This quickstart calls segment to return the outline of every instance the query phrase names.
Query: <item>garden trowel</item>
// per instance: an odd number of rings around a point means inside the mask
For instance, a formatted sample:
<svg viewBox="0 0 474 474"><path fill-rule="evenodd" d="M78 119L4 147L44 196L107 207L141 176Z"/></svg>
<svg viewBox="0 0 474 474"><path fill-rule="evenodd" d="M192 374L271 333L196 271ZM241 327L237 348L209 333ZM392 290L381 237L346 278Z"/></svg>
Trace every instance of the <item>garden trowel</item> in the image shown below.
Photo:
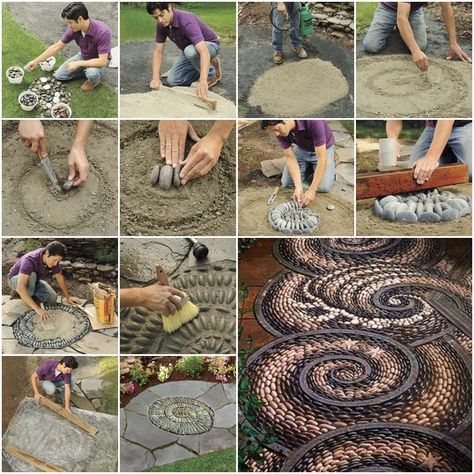
<svg viewBox="0 0 474 474"><path fill-rule="evenodd" d="M55 172L52 166L47 153L43 146L39 145L37 152L38 157L40 160L41 166L46 175L53 186L57 191L62 191L60 186Z"/></svg>

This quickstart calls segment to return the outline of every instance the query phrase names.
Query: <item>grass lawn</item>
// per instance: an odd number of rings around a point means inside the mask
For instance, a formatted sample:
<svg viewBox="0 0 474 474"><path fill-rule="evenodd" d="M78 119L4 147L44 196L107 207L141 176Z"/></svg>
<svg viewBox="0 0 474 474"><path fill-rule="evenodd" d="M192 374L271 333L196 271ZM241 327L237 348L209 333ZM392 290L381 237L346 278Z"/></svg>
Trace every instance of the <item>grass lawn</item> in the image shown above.
<svg viewBox="0 0 474 474"><path fill-rule="evenodd" d="M377 7L378 3L374 2L358 2L356 6L356 22L357 34L360 35L366 32L371 22L374 13Z"/></svg>
<svg viewBox="0 0 474 474"><path fill-rule="evenodd" d="M118 366L116 357L111 356L109 357L99 357L99 365L101 370L100 377L104 382L103 387L104 392L102 400L102 404L98 411L116 416L118 412Z"/></svg>
<svg viewBox="0 0 474 474"><path fill-rule="evenodd" d="M236 8L234 3L220 2L210 2L202 3L184 2L177 8L194 13L213 29L220 38L223 45L229 45L235 44L236 38L235 24L236 20ZM155 36L156 26L155 20L148 14L145 7L145 3L141 2L134 6L121 3L120 8L121 19L120 21L121 43L136 40L154 40Z"/></svg>
<svg viewBox="0 0 474 474"><path fill-rule="evenodd" d="M234 448L230 448L214 452L201 456L190 459L187 459L149 469L148 472L230 472L235 471L235 467L236 457Z"/></svg>
<svg viewBox="0 0 474 474"><path fill-rule="evenodd" d="M8 82L5 72L11 66L23 66L43 52L48 45L44 44L15 22L5 3L2 11L3 23L3 49L2 53L3 65L2 79L3 83L3 117L12 118L35 118L40 116L39 111L26 112L22 110L18 102L18 95L29 87L31 83L39 77L44 76L50 77L52 72L43 72L39 66L33 71L25 74L22 84L14 85ZM66 90L72 94L69 104L73 112L72 118L115 118L118 114L118 98L115 89L110 85L103 83L93 92L86 94L80 91L79 87L85 81L81 79L66 83ZM56 68L65 61L65 57L61 55L56 55Z"/></svg>

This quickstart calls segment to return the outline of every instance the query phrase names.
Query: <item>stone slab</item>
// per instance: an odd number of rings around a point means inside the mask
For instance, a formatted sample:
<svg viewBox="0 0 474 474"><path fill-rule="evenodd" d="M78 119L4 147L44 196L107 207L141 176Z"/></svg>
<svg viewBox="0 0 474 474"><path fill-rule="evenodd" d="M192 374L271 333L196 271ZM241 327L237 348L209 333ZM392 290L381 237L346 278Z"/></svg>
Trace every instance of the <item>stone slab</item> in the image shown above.
<svg viewBox="0 0 474 474"><path fill-rule="evenodd" d="M135 444L129 442L121 438L120 447L120 468L121 472L142 472L154 466L155 459L151 452L144 448Z"/></svg>
<svg viewBox="0 0 474 474"><path fill-rule="evenodd" d="M148 416L148 410L151 404L159 398L156 393L149 390L145 390L145 391L141 393L137 396L132 399L129 404L125 407L127 411L130 411L141 415Z"/></svg>
<svg viewBox="0 0 474 474"><path fill-rule="evenodd" d="M103 380L97 379L87 378L82 381L81 385L81 389L83 392L89 399L103 396Z"/></svg>
<svg viewBox="0 0 474 474"><path fill-rule="evenodd" d="M236 422L236 405L232 403L225 406L219 409L214 412L214 427L219 428L231 428L235 426Z"/></svg>
<svg viewBox="0 0 474 474"><path fill-rule="evenodd" d="M200 455L201 455L228 448L233 448L236 446L236 442L235 433L233 435L228 429L222 429L214 428L208 432L201 435L200 442Z"/></svg>
<svg viewBox="0 0 474 474"><path fill-rule="evenodd" d="M72 345L71 346L73 349L85 354L107 354L116 355L118 352L118 339L114 337L107 336L99 333L100 332L89 332L83 338Z"/></svg>
<svg viewBox="0 0 474 474"><path fill-rule="evenodd" d="M192 451L196 453L199 453L200 444L200 440L201 434L197 435L185 435L180 437L177 443L182 446L186 447L187 449Z"/></svg>
<svg viewBox="0 0 474 474"><path fill-rule="evenodd" d="M127 422L127 418L125 409L121 408L119 418L120 416L120 436L122 437L126 430Z"/></svg>
<svg viewBox="0 0 474 474"><path fill-rule="evenodd" d="M223 388L227 398L229 402L237 403L236 402L237 395L236 388L236 384L223 384Z"/></svg>
<svg viewBox="0 0 474 474"><path fill-rule="evenodd" d="M116 416L72 408L72 412L98 429L97 437L93 437L44 406L40 405L32 398L25 398L20 404L3 437L3 445L12 444L52 464L60 466L67 471L79 471L88 472L113 471L117 470L118 455L117 436L118 424ZM3 456L15 472L31 472L32 469L30 465L13 457L4 451ZM70 449L65 449L61 444L65 439Z"/></svg>
<svg viewBox="0 0 474 474"><path fill-rule="evenodd" d="M197 398L209 391L216 383L197 381L187 381L179 382L169 382L157 385L147 390L149 390L161 397L182 396L193 398Z"/></svg>
<svg viewBox="0 0 474 474"><path fill-rule="evenodd" d="M18 343L16 339L6 339L2 341L2 354L32 354L35 350L34 348L30 347L23 346Z"/></svg>
<svg viewBox="0 0 474 474"><path fill-rule="evenodd" d="M217 384L205 393L205 394L198 398L202 402L209 406L215 411L222 407L228 403L222 384Z"/></svg>
<svg viewBox="0 0 474 474"><path fill-rule="evenodd" d="M2 307L2 325L12 325L22 314L28 310L27 306L23 302L21 299L10 299L5 301Z"/></svg>
<svg viewBox="0 0 474 474"><path fill-rule="evenodd" d="M155 465L159 466L175 462L181 460L196 457L195 455L183 447L176 444L165 448L156 450L154 451L154 455L156 459Z"/></svg>
<svg viewBox="0 0 474 474"><path fill-rule="evenodd" d="M2 338L5 339L14 339L13 330L11 326L7 326L6 325L2 326Z"/></svg>

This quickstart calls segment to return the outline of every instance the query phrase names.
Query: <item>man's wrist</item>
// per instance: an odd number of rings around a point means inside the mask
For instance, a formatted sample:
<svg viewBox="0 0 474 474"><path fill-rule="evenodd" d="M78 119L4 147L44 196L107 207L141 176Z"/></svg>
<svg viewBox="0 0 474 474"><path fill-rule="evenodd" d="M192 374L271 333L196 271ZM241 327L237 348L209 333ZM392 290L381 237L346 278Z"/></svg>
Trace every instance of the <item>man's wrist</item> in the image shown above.
<svg viewBox="0 0 474 474"><path fill-rule="evenodd" d="M436 156L435 154L428 154L424 157L427 159L433 162L438 162L440 158L440 156Z"/></svg>

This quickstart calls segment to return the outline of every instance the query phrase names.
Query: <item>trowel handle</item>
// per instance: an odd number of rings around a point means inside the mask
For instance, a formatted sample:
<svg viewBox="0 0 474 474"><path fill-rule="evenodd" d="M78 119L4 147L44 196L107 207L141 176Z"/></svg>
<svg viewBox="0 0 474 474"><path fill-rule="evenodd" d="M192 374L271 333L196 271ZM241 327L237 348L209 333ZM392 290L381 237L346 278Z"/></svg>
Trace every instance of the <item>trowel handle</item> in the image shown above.
<svg viewBox="0 0 474 474"><path fill-rule="evenodd" d="M157 264L155 268L156 276L157 279L161 285L169 286L169 281L168 277L166 273L161 265Z"/></svg>
<svg viewBox="0 0 474 474"><path fill-rule="evenodd" d="M217 100L214 100L206 98L198 98L202 101L212 110L216 110L217 104Z"/></svg>
<svg viewBox="0 0 474 474"><path fill-rule="evenodd" d="M46 150L41 143L38 146L37 151L38 152L36 152L39 159L41 160L47 156L48 156Z"/></svg>

